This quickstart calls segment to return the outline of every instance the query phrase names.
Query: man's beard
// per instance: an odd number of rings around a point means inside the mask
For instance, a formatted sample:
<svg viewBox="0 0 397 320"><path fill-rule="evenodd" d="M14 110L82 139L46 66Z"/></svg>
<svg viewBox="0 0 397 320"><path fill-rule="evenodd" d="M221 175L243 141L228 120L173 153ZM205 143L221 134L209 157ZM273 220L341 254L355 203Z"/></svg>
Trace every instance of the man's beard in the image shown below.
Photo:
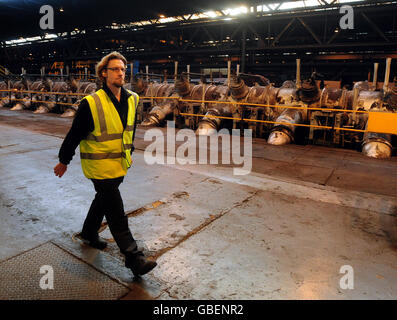
<svg viewBox="0 0 397 320"><path fill-rule="evenodd" d="M125 83L124 79L120 80L122 81L115 81L114 80L113 85L118 88L124 87L123 86Z"/></svg>

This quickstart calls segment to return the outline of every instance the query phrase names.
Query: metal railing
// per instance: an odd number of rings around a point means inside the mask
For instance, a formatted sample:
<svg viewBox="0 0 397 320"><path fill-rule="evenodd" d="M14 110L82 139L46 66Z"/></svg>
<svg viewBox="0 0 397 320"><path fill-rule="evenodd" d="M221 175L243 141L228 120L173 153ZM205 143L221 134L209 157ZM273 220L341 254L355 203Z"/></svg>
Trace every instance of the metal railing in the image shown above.
<svg viewBox="0 0 397 320"><path fill-rule="evenodd" d="M388 121L395 121L395 126L397 129L397 113L384 113L361 110L333 109L314 107L305 107L294 105L278 105L262 104L242 102L222 101L201 100L185 99L178 97L162 97L142 96L139 101L158 99L162 100L172 99L181 102L195 103L200 104L204 103L211 104L227 104L241 106L244 108L274 108L295 109L307 111L311 111L311 110L332 112L345 113L355 113L368 114L370 119L371 114L376 114L377 121L383 121L379 119L380 114L389 114L393 116L392 120L388 119ZM309 127L330 130L338 130L363 133L370 132L374 132L386 134L396 134L396 132L386 132L347 128L341 127L321 126L304 124L280 122L268 120L263 120L243 118L228 117L222 116L208 115L179 112L179 107L178 110L178 114L183 116L200 117L215 118L233 120L240 122L247 122L266 123L280 125L288 125L304 127ZM0 90L0 92L21 93L31 94L52 95L81 96L85 96L88 94L82 93L52 92L7 89L5 90ZM62 105L68 105L72 106L77 103L71 103L52 101L31 101L35 103L54 103ZM13 101L25 101L30 98L26 98L24 99L13 99ZM11 98L0 98L0 100L9 99Z"/></svg>

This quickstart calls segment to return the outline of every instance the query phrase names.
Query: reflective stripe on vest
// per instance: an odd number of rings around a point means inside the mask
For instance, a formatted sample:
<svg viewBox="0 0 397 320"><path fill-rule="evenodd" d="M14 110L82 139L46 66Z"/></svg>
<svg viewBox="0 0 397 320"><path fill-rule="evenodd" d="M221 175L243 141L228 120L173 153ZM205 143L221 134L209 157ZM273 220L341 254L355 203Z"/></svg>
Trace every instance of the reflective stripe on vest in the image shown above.
<svg viewBox="0 0 397 320"><path fill-rule="evenodd" d="M86 140L93 140L99 142L109 141L112 140L121 139L122 137L122 133L118 134L108 134L107 131L107 127L105 119L105 117L102 104L99 97L95 92L93 95L92 95L96 104L98 111L99 124L101 131L101 136L95 136L91 133L87 136ZM134 127L135 126L129 125L127 125L124 131L132 131ZM135 105L135 109L136 109L137 103L137 96L134 94L132 94L134 98Z"/></svg>
<svg viewBox="0 0 397 320"><path fill-rule="evenodd" d="M92 179L101 179L116 178L125 175L132 162L131 157L131 152L134 123L136 116L136 107L139 99L137 95L129 90L132 96L128 98L128 107L127 124L124 130L117 111L107 94L101 89L90 96L86 97L89 103L94 123L94 130L80 144L80 154L83 171L86 177Z"/></svg>
<svg viewBox="0 0 397 320"><path fill-rule="evenodd" d="M81 159L101 160L106 159L114 159L121 158L126 155L125 154L125 153L85 153L81 153Z"/></svg>

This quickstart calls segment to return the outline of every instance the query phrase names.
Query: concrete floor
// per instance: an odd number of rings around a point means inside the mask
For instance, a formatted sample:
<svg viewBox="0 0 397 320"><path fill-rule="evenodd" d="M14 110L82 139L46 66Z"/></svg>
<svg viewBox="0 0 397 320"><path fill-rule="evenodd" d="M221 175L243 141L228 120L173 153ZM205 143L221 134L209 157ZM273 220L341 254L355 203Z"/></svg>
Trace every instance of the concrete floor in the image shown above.
<svg viewBox="0 0 397 320"><path fill-rule="evenodd" d="M131 230L147 255L158 262L158 267L137 281L124 266L109 230L105 227L100 236L109 240L109 247L103 252L89 248L70 238L80 229L95 192L91 184L82 174L78 155L72 162L63 178L56 178L53 174L59 148L72 121L54 115L34 115L27 111L17 112L0 108L0 213L3 222L0 226L0 261L9 258L49 240L55 241L74 255L129 287L131 292L123 299L397 299L397 199L396 195L397 159L383 160L369 159L354 151L311 146L270 146L260 140L255 140L253 146L253 172L246 176L234 176L230 165L146 165L142 152L149 142L143 141L144 129L138 129L133 165L120 189L124 200ZM341 289L340 284L342 265L350 265L354 271L354 289Z"/></svg>

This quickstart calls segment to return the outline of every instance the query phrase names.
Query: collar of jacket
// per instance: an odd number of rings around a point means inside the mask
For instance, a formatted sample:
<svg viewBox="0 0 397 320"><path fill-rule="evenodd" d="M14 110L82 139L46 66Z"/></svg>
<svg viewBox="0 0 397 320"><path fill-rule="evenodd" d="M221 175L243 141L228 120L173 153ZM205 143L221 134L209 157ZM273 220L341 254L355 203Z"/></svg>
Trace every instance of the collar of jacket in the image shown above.
<svg viewBox="0 0 397 320"><path fill-rule="evenodd" d="M120 103L122 101L125 96L126 101L131 95L131 93L130 93L123 87L121 87ZM106 93L109 97L114 97L114 99L116 99L113 93L109 88L106 83L107 82L103 82L102 87L102 88Z"/></svg>

